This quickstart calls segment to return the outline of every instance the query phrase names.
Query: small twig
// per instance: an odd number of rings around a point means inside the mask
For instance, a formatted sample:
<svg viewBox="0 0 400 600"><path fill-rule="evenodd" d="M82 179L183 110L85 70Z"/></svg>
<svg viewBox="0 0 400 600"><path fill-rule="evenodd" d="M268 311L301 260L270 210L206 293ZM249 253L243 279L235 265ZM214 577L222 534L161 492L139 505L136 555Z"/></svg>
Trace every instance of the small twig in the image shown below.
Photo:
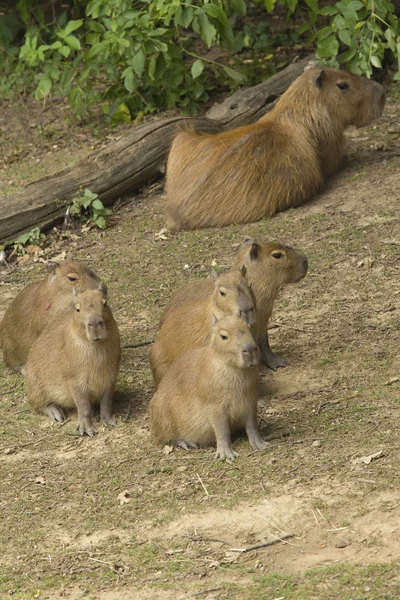
<svg viewBox="0 0 400 600"><path fill-rule="evenodd" d="M295 537L295 534L291 533L289 533L268 542L263 543L255 545L245 548L231 548L230 551L243 553L259 549L270 546L283 541L287 539Z"/></svg>
<svg viewBox="0 0 400 600"><path fill-rule="evenodd" d="M64 422L59 423L58 427L60 428L64 427L67 423L71 421L71 418L70 417L63 421Z"/></svg>
<svg viewBox="0 0 400 600"><path fill-rule="evenodd" d="M197 472L196 475L203 488L205 492L207 497L211 497L210 496L201 478Z"/></svg>
<svg viewBox="0 0 400 600"><path fill-rule="evenodd" d="M154 339L150 341L141 342L135 343L126 343L122 345L123 350L124 349L133 348L137 348L153 344L154 343Z"/></svg>

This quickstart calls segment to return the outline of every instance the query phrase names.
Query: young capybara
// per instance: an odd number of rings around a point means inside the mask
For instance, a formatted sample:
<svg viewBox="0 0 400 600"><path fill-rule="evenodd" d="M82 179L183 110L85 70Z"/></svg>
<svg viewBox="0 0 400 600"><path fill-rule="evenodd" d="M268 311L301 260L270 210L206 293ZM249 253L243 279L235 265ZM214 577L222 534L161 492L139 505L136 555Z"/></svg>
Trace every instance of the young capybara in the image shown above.
<svg viewBox="0 0 400 600"><path fill-rule="evenodd" d="M254 303L254 297L247 283L245 267L238 267L218 276L214 273L214 281L208 280L204 281L204 285L207 289L207 294L202 293L193 296L186 302L181 304L178 311L174 310L162 320L162 324L149 354L151 368L155 384L159 383L171 364L181 355L190 350L204 346L209 340L212 332L211 323L212 313L218 319L228 315L235 315L241 318L252 327L256 323L256 317Z"/></svg>
<svg viewBox="0 0 400 600"><path fill-rule="evenodd" d="M242 264L246 267L246 277L255 299L256 313L255 337L258 342L263 358L268 367L274 370L286 364L283 359L273 354L269 346L268 333L268 324L273 308L274 303L279 291L283 285L298 282L306 275L308 266L307 257L302 253L282 244L267 242L260 242L246 237L233 262L232 269L235 273ZM174 336L175 327L179 331L179 322L186 318L188 308L197 299L209 299L213 291L213 286L210 280L205 279L185 285L174 294L165 309L161 319L161 331L168 331L169 344L179 343L178 336Z"/></svg>
<svg viewBox="0 0 400 600"><path fill-rule="evenodd" d="M257 347L248 324L236 316L226 316L219 321L213 316L211 340L207 346L187 352L176 360L165 375L150 403L151 429L154 440L158 443L165 443L183 446L184 448L217 445L216 458L233 460L238 454L232 449L231 434L242 429L246 431L252 450L264 449L268 444L261 438L257 425L257 390L258 358Z"/></svg>
<svg viewBox="0 0 400 600"><path fill-rule="evenodd" d="M26 366L26 381L28 402L31 407L47 414L52 420L61 422L65 419L63 408L72 408L76 406L78 413L78 430L81 435L93 436L95 432L91 416L93 404L100 402L100 420L108 425L115 425L115 419L113 415L113 395L117 377L120 359L120 338L117 326L105 296L105 287L101 282L97 290L87 290L73 295L75 310L71 313L59 314L50 327L46 328L32 346Z"/></svg>
<svg viewBox="0 0 400 600"><path fill-rule="evenodd" d="M308 266L307 257L302 253L288 246L276 243L266 242L259 242L251 238L246 238L233 261L232 268L244 265L247 270L247 280L255 297L257 310L257 330L255 335L261 351L262 356L267 366L274 370L287 364L285 360L273 354L269 344L268 331L268 325L272 312L274 303L280 289L285 285L299 282L307 274Z"/></svg>
<svg viewBox="0 0 400 600"><path fill-rule="evenodd" d="M344 130L351 125L358 127L366 126L382 114L385 100L385 90L376 82L340 70L320 68L311 63L281 97L274 108L255 123L217 134L198 134L192 131L180 131L174 139L168 159L166 178L167 201L166 208L166 226L173 231L251 222L301 204L310 199L322 188L325 179L335 172L343 159Z"/></svg>
<svg viewBox="0 0 400 600"><path fill-rule="evenodd" d="M29 284L17 295L8 308L0 325L0 346L3 352L4 361L8 367L24 374L29 351L32 345L42 331L52 320L58 314L73 309L73 300L72 291L73 287L79 292L88 289L97 289L100 283L99 277L85 265L75 260L66 260L58 262L50 261L46 266L49 273L45 278L38 282Z"/></svg>

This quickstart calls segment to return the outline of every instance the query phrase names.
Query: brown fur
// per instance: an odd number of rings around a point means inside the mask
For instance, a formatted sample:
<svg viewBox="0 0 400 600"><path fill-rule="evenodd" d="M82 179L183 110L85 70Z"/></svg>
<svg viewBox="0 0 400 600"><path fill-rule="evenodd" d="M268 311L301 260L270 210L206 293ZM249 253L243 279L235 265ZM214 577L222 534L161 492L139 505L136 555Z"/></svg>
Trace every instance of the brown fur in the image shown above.
<svg viewBox="0 0 400 600"><path fill-rule="evenodd" d="M300 252L282 244L266 242L259 242L247 237L234 259L232 269L235 273L242 264L246 267L246 277L254 295L256 308L256 323L255 336L259 344L264 361L272 369L285 365L285 361L273 354L270 348L268 338L268 324L273 308L274 303L279 291L283 285L299 282L306 274L308 266L306 256ZM161 326L160 337L165 335L165 345L179 343L181 322L185 322L187 313L194 308L199 311L195 317L199 319L195 326L200 327L200 323L207 323L207 314L201 312L201 308L211 296L214 287L210 280L203 280L186 284L173 295L161 318ZM163 348L158 348L157 353L162 357ZM192 326L192 321L188 321L188 327Z"/></svg>
<svg viewBox="0 0 400 600"><path fill-rule="evenodd" d="M62 408L78 408L78 428L81 435L85 433L91 436L95 433L91 418L91 406L100 400L100 416L102 421L110 425L115 425L112 407L112 401L120 360L120 341L118 329L100 284L99 290L87 290L75 296L74 300L75 308L73 312L61 315L48 327L42 333L32 346L26 366L26 379L28 402L32 408L45 412L54 420L61 421L65 419Z"/></svg>
<svg viewBox="0 0 400 600"><path fill-rule="evenodd" d="M240 316L251 325L255 324L254 296L248 286L247 281L239 267L218 277L214 281L208 280L203 282L208 294L192 295L188 302L182 304L178 312L174 310L164 319L156 339L150 350L150 362L154 380L157 385L170 366L179 356L192 349L201 347L208 343L212 332L211 325L211 315L214 314L219 319L226 315L233 315Z"/></svg>
<svg viewBox="0 0 400 600"><path fill-rule="evenodd" d="M2 348L4 361L8 367L24 374L24 366L27 360L30 348L45 327L59 314L73 309L72 287L81 292L87 289L95 289L99 286L100 278L82 263L72 260L66 260L58 263L50 261L47 265L48 275L39 282L29 284L19 293L8 308L0 325L0 347Z"/></svg>
<svg viewBox="0 0 400 600"><path fill-rule="evenodd" d="M211 339L208 346L190 351L178 358L170 368L163 379L150 404L151 428L154 439L157 443L170 443L187 447L208 446L217 443L217 451L216 456L222 459L233 459L237 454L233 451L231 443L231 433L245 428L251 446L254 450L266 447L267 443L261 438L257 426L257 386L258 364L257 347L248 324L238 317L228 316L213 324Z"/></svg>
<svg viewBox="0 0 400 600"><path fill-rule="evenodd" d="M364 127L382 114L385 98L383 88L377 83L346 72L333 69L320 69L313 64L286 91L272 110L255 123L218 134L197 134L192 131L181 131L174 139L168 159L166 187L167 191L166 224L170 231L251 222L301 204L313 197L322 187L325 179L335 172L343 159L344 131L350 125ZM348 89L339 89L344 85L348 85Z"/></svg>

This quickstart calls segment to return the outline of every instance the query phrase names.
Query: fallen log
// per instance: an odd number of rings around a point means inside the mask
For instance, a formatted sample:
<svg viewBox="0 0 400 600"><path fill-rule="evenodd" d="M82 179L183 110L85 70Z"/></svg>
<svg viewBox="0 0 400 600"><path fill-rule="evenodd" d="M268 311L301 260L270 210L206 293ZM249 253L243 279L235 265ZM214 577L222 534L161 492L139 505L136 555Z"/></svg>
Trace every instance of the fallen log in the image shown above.
<svg viewBox="0 0 400 600"><path fill-rule="evenodd" d="M302 71L309 57L290 65L265 82L254 87L241 90L221 104L214 107L207 112L207 117L197 118L174 117L157 120L134 128L103 150L95 152L88 157L80 161L73 167L40 179L28 185L22 190L14 194L0 198L0 241L14 238L18 235L35 227L47 228L60 220L74 197L86 188L97 194L105 206L113 204L121 196L134 192L162 175L165 161L172 140L178 128L189 124L197 131L215 133L234 126L253 122L273 106L275 99L285 91L290 84Z"/></svg>

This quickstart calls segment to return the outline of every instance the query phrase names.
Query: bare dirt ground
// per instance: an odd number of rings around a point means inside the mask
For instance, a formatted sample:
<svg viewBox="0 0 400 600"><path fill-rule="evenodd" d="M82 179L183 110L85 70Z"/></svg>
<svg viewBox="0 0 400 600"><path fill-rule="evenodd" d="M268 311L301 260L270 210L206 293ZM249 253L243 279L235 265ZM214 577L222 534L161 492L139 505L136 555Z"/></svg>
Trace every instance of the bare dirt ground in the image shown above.
<svg viewBox="0 0 400 600"><path fill-rule="evenodd" d="M225 269L245 233L259 239L276 239L301 249L309 256L310 272L300 284L286 288L277 302L270 334L272 347L287 358L288 366L274 373L264 368L260 388L259 420L263 435L275 435L267 451L252 453L245 439L235 443L240 456L233 464L214 461L212 450L164 452L150 441L148 407L153 389L146 348L124 350L116 401L118 427L111 431L98 424L98 435L93 439L75 437L75 413L65 425L55 425L27 409L23 378L10 372L0 362L1 598L140 599L351 600L400 598L400 476L399 471L400 365L399 342L400 306L400 238L399 215L400 177L400 107L392 97L379 124L348 133L348 163L318 198L302 207L252 225L182 233L175 237L161 236L164 196L149 191L117 210L107 231L59 235L45 257L65 252L90 264L109 285L112 306L125 343L153 340L161 313L173 290L188 280L208 275L212 263ZM25 284L41 275L41 265L30 260L23 267L0 271L1 317L12 298ZM275 540L285 534L294 534L283 542L251 551L251 546ZM3 180L13 180L12 164L2 170Z"/></svg>

